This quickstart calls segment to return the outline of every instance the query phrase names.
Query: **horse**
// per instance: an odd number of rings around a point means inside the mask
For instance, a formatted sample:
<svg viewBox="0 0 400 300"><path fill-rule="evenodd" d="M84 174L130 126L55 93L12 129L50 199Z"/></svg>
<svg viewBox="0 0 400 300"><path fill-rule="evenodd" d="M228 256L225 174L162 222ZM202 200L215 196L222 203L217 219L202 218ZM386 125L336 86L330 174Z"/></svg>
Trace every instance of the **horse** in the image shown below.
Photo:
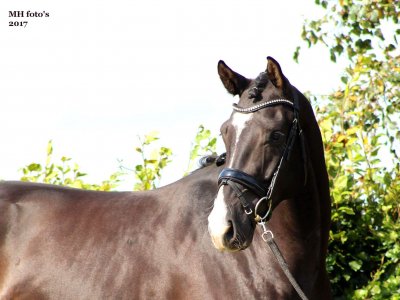
<svg viewBox="0 0 400 300"><path fill-rule="evenodd" d="M276 61L269 59L267 80L250 80L232 71L221 60L218 64L218 73L228 91L241 97L230 118L221 128L227 152L224 156L208 158L204 166L174 183L151 191L141 192L97 192L37 183L17 182L0 182L0 299L282 299L295 299L299 297L265 241L265 234L273 235L291 273L309 299L330 299L330 292L325 263L329 225L329 194L320 133L309 103L281 74L279 79L275 69L281 69ZM271 172L282 149L286 149L288 129L294 113L281 103L247 113L240 112L240 106L274 100L277 96L289 99L299 97L299 113L304 139L297 138L290 144L291 150L275 179L272 195L273 201L260 194L254 187L264 192L264 186L271 182ZM242 124L243 116L251 116Z"/></svg>

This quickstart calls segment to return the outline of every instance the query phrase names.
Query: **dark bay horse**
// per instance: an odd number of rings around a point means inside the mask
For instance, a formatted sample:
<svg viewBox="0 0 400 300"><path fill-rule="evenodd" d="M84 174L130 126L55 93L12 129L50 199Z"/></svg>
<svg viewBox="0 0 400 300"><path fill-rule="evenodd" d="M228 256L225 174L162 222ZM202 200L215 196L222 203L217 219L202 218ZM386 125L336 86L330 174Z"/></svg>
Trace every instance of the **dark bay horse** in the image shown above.
<svg viewBox="0 0 400 300"><path fill-rule="evenodd" d="M296 95L299 100L299 120L304 136L304 145L295 139L276 179L272 195L273 201L263 200L257 205L261 198L255 188L259 183L261 191L269 185L278 157L287 148L288 132L293 121L293 111L281 103L252 112L245 122L235 115L248 115L236 110L221 129L227 149L226 164L213 162L171 185L148 192L95 192L48 185L17 182L0 182L0 299L273 299L297 299L297 295L261 236L262 230L256 227L258 214L265 216L270 202L272 214L261 220L267 223L294 276L309 299L330 299L330 294L325 265L330 206L326 172L320 133L309 103L284 77L278 64L270 58L268 66L268 79L249 80L229 69L223 62L219 63L219 75L230 93L240 95L239 105L246 108L280 97L291 100Z"/></svg>

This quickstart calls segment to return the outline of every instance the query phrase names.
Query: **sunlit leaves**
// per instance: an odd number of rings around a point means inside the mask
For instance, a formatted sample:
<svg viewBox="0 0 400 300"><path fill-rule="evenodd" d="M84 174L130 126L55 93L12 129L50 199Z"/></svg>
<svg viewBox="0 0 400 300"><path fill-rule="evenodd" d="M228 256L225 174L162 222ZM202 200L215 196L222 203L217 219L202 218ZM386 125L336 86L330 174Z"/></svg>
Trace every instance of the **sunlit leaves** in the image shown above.
<svg viewBox="0 0 400 300"><path fill-rule="evenodd" d="M53 156L53 145L52 141L49 141L47 147L45 163L44 165L37 163L32 163L23 168L22 169L23 176L21 178L22 181L39 182L51 184L60 185L90 190L108 191L114 189L118 184L122 173L118 172L113 173L107 180L105 180L100 184L91 184L84 181L83 179L86 175L85 173L81 172L79 166L69 158L64 156L59 159L61 160L55 163Z"/></svg>
<svg viewBox="0 0 400 300"><path fill-rule="evenodd" d="M341 55L348 58L348 67L341 79L343 86L323 99L315 100L316 113L325 145L325 155L329 177L333 209L329 251L327 262L335 297L346 299L400 299L400 206L400 165L399 161L400 139L400 57L396 52L399 47L397 38L400 28L398 21L400 14L400 2L383 0L341 0L337 1L315 1L325 9L326 15L319 20L308 20L303 28L302 37L310 47L318 43L328 46L333 62ZM299 56L299 48L296 48L295 57Z"/></svg>
<svg viewBox="0 0 400 300"><path fill-rule="evenodd" d="M194 141L192 144L191 150L189 156L189 161L187 169L185 173L186 174L193 170L194 165L198 161L201 156L210 155L216 154L216 150L217 138L211 134L211 131L207 129L201 124L198 128Z"/></svg>
<svg viewBox="0 0 400 300"><path fill-rule="evenodd" d="M158 132L151 132L143 137L139 137L140 146L135 148L135 151L140 154L141 158L141 162L135 166L133 171L135 176L138 181L134 186L134 190L148 190L156 188L158 184L162 174L162 170L171 162L172 150L169 148L161 146L154 146L154 142L159 141ZM150 146L153 148L149 151L148 146Z"/></svg>
<svg viewBox="0 0 400 300"><path fill-rule="evenodd" d="M21 169L23 174L21 181L39 182L73 187L82 189L108 191L114 189L120 184L123 175L128 176L133 173L136 180L133 190L149 190L158 187L162 176L162 171L171 163L172 153L172 149L158 145L159 137L158 132L154 131L139 138L139 146L135 147L135 151L140 157L138 162L132 170L124 166L120 166L121 170L111 174L108 180L104 180L101 184L89 184L84 179L87 174L82 172L78 164L72 162L71 158L62 156L59 161L54 162L53 153L53 145L52 140L48 142L44 164L38 163L31 163ZM215 154L217 137L211 135L210 130L204 128L204 126L200 125L195 137L190 154L188 169L183 176L190 171L194 164L201 156L206 155Z"/></svg>
<svg viewBox="0 0 400 300"><path fill-rule="evenodd" d="M398 46L398 42L396 38L396 34L400 29L398 22L400 14L400 1L351 0L338 0L334 1L316 1L316 3L326 10L326 14L323 18L316 20L307 20L303 28L302 37L309 47L318 43L325 45L330 49L330 57L332 61L336 61L337 57L344 54L351 60L358 55L370 55L376 52L376 45L380 45L383 50L384 55L389 56ZM387 24L391 25L392 31L383 30L388 28ZM380 42L378 43L372 43L372 37ZM299 55L298 48L295 53L295 60Z"/></svg>

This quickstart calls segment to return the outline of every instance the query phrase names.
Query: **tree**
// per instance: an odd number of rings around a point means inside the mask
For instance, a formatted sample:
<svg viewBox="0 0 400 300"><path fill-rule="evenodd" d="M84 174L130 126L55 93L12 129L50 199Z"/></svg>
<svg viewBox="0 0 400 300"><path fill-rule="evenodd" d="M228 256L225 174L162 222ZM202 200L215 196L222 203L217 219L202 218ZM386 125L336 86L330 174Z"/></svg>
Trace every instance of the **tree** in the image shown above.
<svg viewBox="0 0 400 300"><path fill-rule="evenodd" d="M149 157L146 151L148 146L159 139L157 132L153 132L144 136L144 138L139 138L140 146L135 149L135 151L141 154L141 162L135 166L134 172L135 176L138 181L134 186L134 190L138 191L148 190L156 188L161 178L161 172L171 161L172 150L169 148L163 146L153 149Z"/></svg>
<svg viewBox="0 0 400 300"><path fill-rule="evenodd" d="M99 184L91 184L84 181L83 179L87 174L80 171L80 168L78 164L72 162L71 158L63 156L59 162L54 162L53 155L53 144L51 140L48 143L45 163L43 165L39 163L32 163L26 166L21 169L23 175L21 178L22 181L36 182L60 185L89 190L108 191L112 190L118 186L122 172L116 172L110 175L109 179L103 181Z"/></svg>
<svg viewBox="0 0 400 300"><path fill-rule="evenodd" d="M397 50L399 29L400 1L359 0L321 1L315 3L325 9L326 15L320 20L308 20L304 25L302 37L309 47L322 42L329 49L331 61L335 61L339 55L349 61L342 80L342 85L333 93L324 97L311 96L318 118L325 145L326 161L329 175L333 209L328 261L328 269L330 274L335 297L339 299L400 299L400 176L399 149L400 67L400 57ZM295 50L295 59L299 59L300 47Z"/></svg>
<svg viewBox="0 0 400 300"><path fill-rule="evenodd" d="M216 151L217 137L213 136L210 130L206 129L203 125L199 125L194 141L192 142L191 149L189 157L189 161L187 169L184 174L186 175L193 171L194 166L196 161L198 161L201 156L210 155L216 155Z"/></svg>
<svg viewBox="0 0 400 300"><path fill-rule="evenodd" d="M87 174L81 171L79 165L73 162L71 158L62 156L59 161L55 161L53 157L53 144L51 140L48 142L45 163L43 164L35 162L27 165L21 169L23 174L21 178L22 181L38 182L72 187L90 190L110 191L116 189L122 180L122 177L133 174L136 180L132 190L140 191L153 189L157 187L162 176L162 171L171 163L172 149L164 146L160 146L156 143L159 139L159 134L155 131L138 138L140 145L134 149L140 155L140 159L133 169L123 166L123 162L120 160L120 170L113 173L107 180L103 180L100 184L95 184L87 183L84 179ZM202 156L215 154L217 138L212 136L211 131L200 125L191 146L187 170L182 175L186 175L193 170L195 163Z"/></svg>

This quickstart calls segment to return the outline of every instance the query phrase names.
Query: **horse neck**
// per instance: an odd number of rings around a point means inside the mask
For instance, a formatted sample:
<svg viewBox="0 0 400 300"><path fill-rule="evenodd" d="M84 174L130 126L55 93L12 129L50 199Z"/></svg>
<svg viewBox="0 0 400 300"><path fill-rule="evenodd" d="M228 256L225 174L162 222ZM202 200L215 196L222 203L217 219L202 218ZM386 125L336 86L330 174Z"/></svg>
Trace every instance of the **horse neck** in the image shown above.
<svg viewBox="0 0 400 300"><path fill-rule="evenodd" d="M187 211L188 213L197 212L203 213L206 210L208 214L218 189L217 179L222 167L218 167L214 164L208 166L198 169L188 175L177 181L157 190L157 192L161 193L161 197L166 201L169 208L171 209ZM173 195L173 202L172 204L169 198L164 196L167 195Z"/></svg>
<svg viewBox="0 0 400 300"><path fill-rule="evenodd" d="M298 236L298 240L303 240L313 236L314 246L320 242L321 246L320 249L324 252L327 246L327 238L329 230L330 218L330 207L329 184L324 157L324 152L321 134L311 106L307 99L299 92L300 108L300 124L305 136L305 142L307 161L307 181L305 186L301 185L297 186L296 196L280 203L275 209L272 215L271 224L278 231ZM299 170L298 174L303 173Z"/></svg>

